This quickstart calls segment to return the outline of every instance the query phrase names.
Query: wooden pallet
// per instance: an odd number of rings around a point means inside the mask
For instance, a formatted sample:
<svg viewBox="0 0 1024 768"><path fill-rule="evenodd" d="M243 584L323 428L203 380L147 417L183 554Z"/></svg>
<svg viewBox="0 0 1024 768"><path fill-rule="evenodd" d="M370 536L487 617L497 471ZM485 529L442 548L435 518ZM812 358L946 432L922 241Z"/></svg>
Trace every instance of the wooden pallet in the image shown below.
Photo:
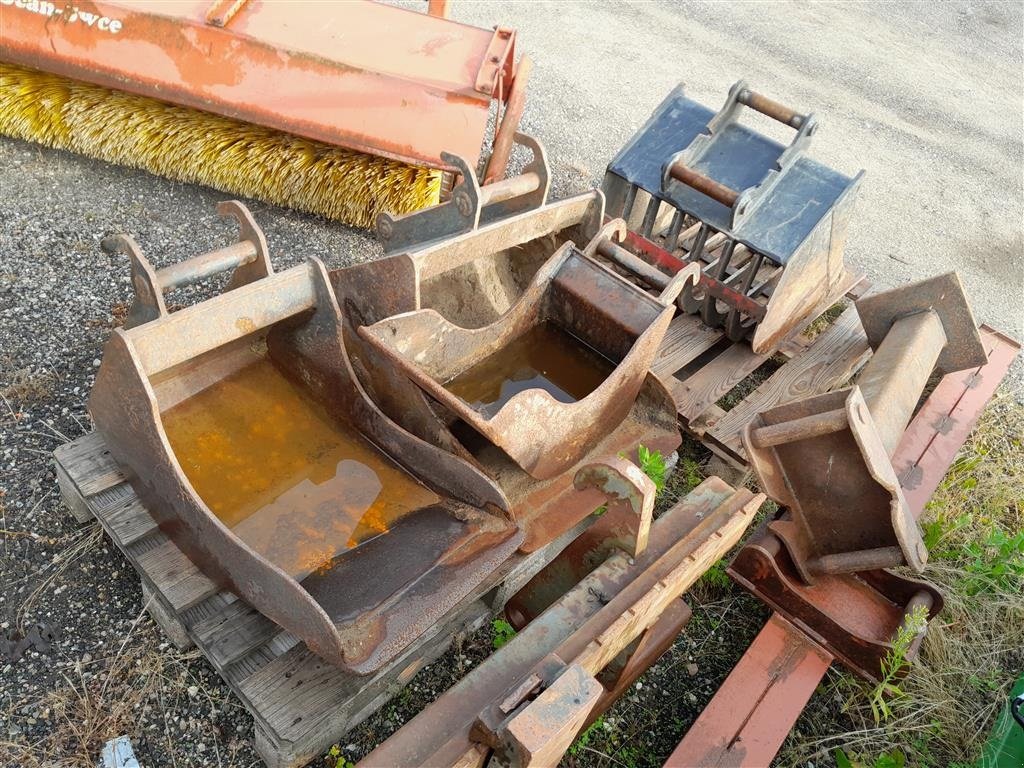
<svg viewBox="0 0 1024 768"><path fill-rule="evenodd" d="M716 403L767 363L771 356L754 354L747 342L728 342L722 329L708 328L694 315L679 315L672 321L651 370L665 382L673 396L682 428L732 467L746 469L747 463L741 442L742 429L759 412L784 402L833 390L847 382L870 356L870 349L855 308L850 305L835 321L813 339L801 334L784 343L778 352L786 361L731 409L725 410ZM845 287L846 296L854 300L867 290L868 282L851 274ZM818 315L829 307L818 307Z"/></svg>
<svg viewBox="0 0 1024 768"><path fill-rule="evenodd" d="M201 573L159 528L95 432L55 450L56 470L62 496L75 518L83 522L95 518L139 574L149 613L178 648L197 647L223 678L253 717L256 749L269 767L278 768L305 765L380 707L411 680L419 670L443 654L457 635L472 632L483 626L520 587L548 563L588 525L587 519L538 552L514 557L397 660L374 675L362 677L345 673L316 657L301 642Z"/></svg>
<svg viewBox="0 0 1024 768"><path fill-rule="evenodd" d="M302 765L329 747L388 700L422 668L445 652L456 634L478 630L521 587L584 529L586 520L537 553L514 557L398 660L371 677L348 675L318 658L296 639L232 594L219 589L161 532L95 432L63 446L55 452L57 478L65 503L80 522L95 518L139 573L148 610L167 635L179 647L197 646L253 716L257 751L273 768ZM652 370L666 381L675 399L682 427L735 468L746 466L739 435L744 425L760 410L791 399L833 389L847 380L868 357L868 346L853 306L815 339L797 336L781 349L787 361L731 410L725 411L715 403L769 360L753 353L747 343L727 343L721 330L706 327L694 316L682 315L673 320Z"/></svg>

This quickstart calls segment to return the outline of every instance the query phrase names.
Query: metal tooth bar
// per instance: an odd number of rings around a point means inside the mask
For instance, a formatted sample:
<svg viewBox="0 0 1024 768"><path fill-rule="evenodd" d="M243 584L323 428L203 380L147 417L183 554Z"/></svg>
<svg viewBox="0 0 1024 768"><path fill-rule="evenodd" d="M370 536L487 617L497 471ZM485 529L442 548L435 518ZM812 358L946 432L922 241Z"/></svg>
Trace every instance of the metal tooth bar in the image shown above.
<svg viewBox="0 0 1024 768"><path fill-rule="evenodd" d="M704 250L705 244L711 231L709 225L701 224L691 249L687 255L687 261L691 263L699 263ZM701 301L694 297L694 289L693 285L687 285L680 295L678 303L685 312L692 314L696 313L701 307Z"/></svg>
<svg viewBox="0 0 1024 768"><path fill-rule="evenodd" d="M674 212L671 223L668 230L665 247L670 254L676 249L679 241L680 233L684 218L684 214L677 208Z"/></svg>
<svg viewBox="0 0 1024 768"><path fill-rule="evenodd" d="M630 185L625 195L621 215L622 218L628 221L637 196L638 188L636 185Z"/></svg>
<svg viewBox="0 0 1024 768"><path fill-rule="evenodd" d="M717 311L717 299L710 291L705 290L704 304L701 311L702 320L707 326L714 327L720 325L725 316ZM713 267L715 280L721 282L725 275L736 246L736 241L728 240L717 262L713 265L709 265L709 272Z"/></svg>
<svg viewBox="0 0 1024 768"><path fill-rule="evenodd" d="M641 235L649 239L657 217L658 212L661 206L661 200L656 197L652 196L645 213L641 226Z"/></svg>
<svg viewBox="0 0 1024 768"><path fill-rule="evenodd" d="M725 328L728 338L733 341L741 341L752 326L744 324L742 313L737 309L733 309L728 313L725 323ZM751 298L750 288L765 259L762 253L754 253L746 268L743 272L743 281L740 291L745 295Z"/></svg>

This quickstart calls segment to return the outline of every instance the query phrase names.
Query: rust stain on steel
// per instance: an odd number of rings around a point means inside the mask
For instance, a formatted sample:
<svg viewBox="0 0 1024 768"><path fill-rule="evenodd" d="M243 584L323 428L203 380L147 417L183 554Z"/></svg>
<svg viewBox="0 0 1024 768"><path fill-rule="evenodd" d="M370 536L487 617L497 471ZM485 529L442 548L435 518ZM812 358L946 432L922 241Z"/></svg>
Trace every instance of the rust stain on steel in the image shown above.
<svg viewBox="0 0 1024 768"><path fill-rule="evenodd" d="M205 573L306 642L310 649L329 661L357 673L369 673L396 656L513 554L525 537L493 503L505 499L500 489L474 465L410 434L386 417L366 394L348 360L341 312L322 263L313 260L285 272L266 275L200 304L116 332L107 346L89 408L114 457L121 463L163 527ZM315 554L319 560L278 558L275 547L285 541L245 540L240 527L248 521L222 520L209 506L217 502L207 489L201 495L185 471L189 457L170 439L164 421L179 406L258 361L286 378L322 411L324 422L376 446L399 464L389 472L402 472L434 491L426 505L406 493L399 502L410 505L398 518L381 517L386 533L361 541L351 531L328 543L318 526L304 527L299 516L283 529L297 553ZM202 257L176 266L175 273L184 282L209 273L209 258ZM314 503L326 484L313 477L309 492L295 496L297 505ZM375 481L365 477L361 483L345 483L345 493L372 494ZM220 455L215 445L203 445L210 457ZM198 439L221 439L217 429ZM231 268L238 259L212 260ZM239 475L240 490L250 482ZM229 450L218 461L231 462ZM280 399L270 407L286 407Z"/></svg>
<svg viewBox="0 0 1024 768"><path fill-rule="evenodd" d="M663 616L672 616L669 626L678 626L689 611L677 600L699 569L694 564L712 560L743 532L763 498L744 489L734 491L719 478L710 478L652 524L648 551L631 562L622 551L611 555L497 652L363 760L365 765L455 765L469 752L473 740L507 751L507 725L520 714L539 728L531 698L540 690L538 679L550 690L574 663L590 675L613 666L609 684L614 688L615 674L635 675L655 659L665 645L664 626L650 647L621 665L616 656ZM561 755L556 746L541 764L554 764ZM595 638L602 638L602 653L594 653ZM607 700L602 696L586 708L599 707ZM549 726L564 718L548 718ZM537 744L554 744L545 737Z"/></svg>
<svg viewBox="0 0 1024 768"><path fill-rule="evenodd" d="M772 531L783 540L800 577L809 584L826 574L846 573L902 565L922 571L928 552L905 497L891 459L934 367L945 373L976 368L987 359L965 295L956 274L949 273L861 299L855 304L874 352L854 387L785 404L762 412L744 429L743 440L751 465L768 494L792 512L792 519L772 522Z"/></svg>
<svg viewBox="0 0 1024 768"><path fill-rule="evenodd" d="M900 618L894 606L911 604L920 589L932 589L910 579L901 593L891 595L883 581L896 577L880 572L832 577L810 588L790 578L790 602L775 601L784 614L789 613L800 625L789 624L777 611L771 618L669 760L667 766L730 765L726 762L714 763L709 747L724 749L729 743L762 745L763 749L747 763L752 766L769 765L827 668L832 656L809 640L807 632L822 645L831 648L826 628L839 626L837 640L861 654L867 645L850 637L849 624L830 616L845 607L852 589L869 598L856 604L854 624L866 629L875 640L888 641ZM908 427L892 459L902 479L917 469L914 488L904 481L903 487L912 516L917 519L1020 349L1020 343L984 325L980 329L988 360L982 368L945 375ZM770 538L754 539L739 553L729 573L756 596L769 592L782 596L783 583L772 575L785 570L787 558L782 547L770 544ZM802 643L816 650L822 661L806 668L803 676L790 675L774 683L775 698L761 697L751 714L741 704L750 700L752 669L788 666L777 638L780 633L796 646ZM942 436L931 426L936 414L955 414L956 429ZM878 672L882 648L876 645L873 658L861 659L860 666L873 677ZM849 665L855 654L848 650L841 658ZM748 723L758 721L762 727L755 733Z"/></svg>
<svg viewBox="0 0 1024 768"><path fill-rule="evenodd" d="M693 766L712 768L760 768L770 763L831 662L831 656L810 642L778 615L773 615L666 762L666 768L689 768Z"/></svg>

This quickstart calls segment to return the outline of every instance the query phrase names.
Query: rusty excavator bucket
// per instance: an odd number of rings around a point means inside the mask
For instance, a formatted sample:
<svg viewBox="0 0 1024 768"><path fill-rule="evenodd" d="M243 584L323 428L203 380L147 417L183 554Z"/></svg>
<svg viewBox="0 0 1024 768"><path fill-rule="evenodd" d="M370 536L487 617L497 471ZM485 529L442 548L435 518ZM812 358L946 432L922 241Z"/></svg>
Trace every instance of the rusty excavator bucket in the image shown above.
<svg viewBox="0 0 1024 768"><path fill-rule="evenodd" d="M647 369L686 274L659 301L598 265L566 237L602 234L603 197L594 194L547 203L419 249L329 273L315 258L278 274L271 267L263 234L241 203L223 203L218 210L238 220L240 242L157 271L128 236L109 237L104 246L128 254L136 296L126 323L109 341L89 404L97 428L160 524L202 571L300 639L325 660L361 675L381 668L461 601L492 587L495 572L514 555L539 549L606 505L619 513L619 539L632 556L645 550L655 487L631 460L641 444L670 454L680 443L671 396ZM381 339L384 329L424 314L441 318L422 298L439 295L446 279L490 295L483 326L464 333L493 336L489 344L476 344L440 377L470 372L481 390L507 396L506 384L531 406L542 403L554 414L580 412L544 444L553 458L524 459L521 422L485 423L484 414L452 395L441 380L431 390L425 378ZM170 314L164 296L171 289L232 270L224 293ZM518 253L531 253L520 284L495 287L495 263L509 268ZM552 322L553 343L519 359L515 342ZM488 354L500 364L472 370ZM563 382L565 360L574 364Z"/></svg>

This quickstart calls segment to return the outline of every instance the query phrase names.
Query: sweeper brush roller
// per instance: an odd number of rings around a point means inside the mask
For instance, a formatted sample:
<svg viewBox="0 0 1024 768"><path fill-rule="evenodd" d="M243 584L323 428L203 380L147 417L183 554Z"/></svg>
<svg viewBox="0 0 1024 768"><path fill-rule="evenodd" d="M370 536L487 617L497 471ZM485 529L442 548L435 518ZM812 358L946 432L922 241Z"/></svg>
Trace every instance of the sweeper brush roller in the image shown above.
<svg viewBox="0 0 1024 768"><path fill-rule="evenodd" d="M0 133L120 165L145 170L178 182L203 184L228 193L248 197L364 227L371 226L380 212L412 212L438 203L442 172L330 145L228 118L12 65L0 63Z"/></svg>
<svg viewBox="0 0 1024 768"><path fill-rule="evenodd" d="M400 216L438 203L441 194L445 152L456 152L475 163L488 155L487 179L503 175L524 101L529 59L514 65L515 32L506 28L480 29L446 19L373 2L348 2L325 7L314 3L185 2L90 3L88 11L51 4L4 4L0 48L0 133L193 183L369 228L381 212ZM492 147L483 146L492 104L502 104Z"/></svg>

